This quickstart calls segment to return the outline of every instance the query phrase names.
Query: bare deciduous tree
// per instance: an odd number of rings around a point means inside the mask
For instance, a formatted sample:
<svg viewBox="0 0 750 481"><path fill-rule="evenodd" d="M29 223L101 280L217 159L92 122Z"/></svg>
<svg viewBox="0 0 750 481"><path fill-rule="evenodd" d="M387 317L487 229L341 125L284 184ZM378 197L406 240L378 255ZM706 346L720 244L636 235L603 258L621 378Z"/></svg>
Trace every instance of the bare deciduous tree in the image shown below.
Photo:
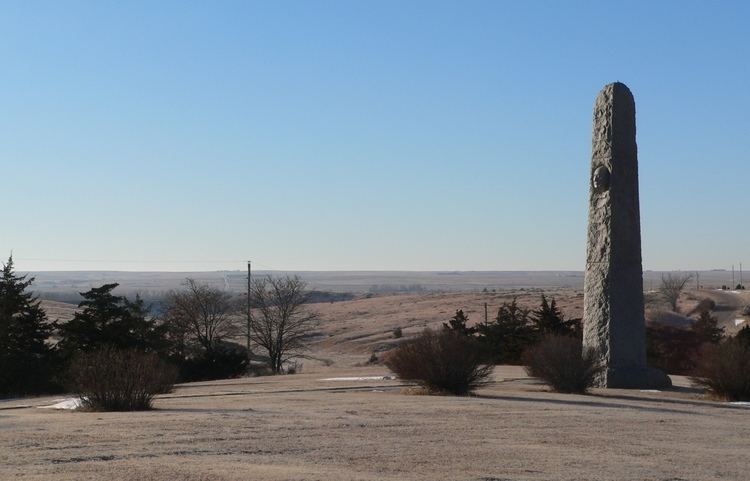
<svg viewBox="0 0 750 481"><path fill-rule="evenodd" d="M185 289L178 291L172 291L167 297L166 320L173 331L185 341L197 343L209 354L213 352L221 340L237 335L240 331L237 320L235 316L239 311L240 306L231 294L215 287L199 283L192 279L186 279Z"/></svg>
<svg viewBox="0 0 750 481"><path fill-rule="evenodd" d="M276 373L281 373L285 362L300 357L305 349L305 338L317 324L317 314L309 311L304 305L308 298L306 283L297 277L272 278L271 276L253 281L250 292L253 315L250 331L251 340L267 352L271 369Z"/></svg>
<svg viewBox="0 0 750 481"><path fill-rule="evenodd" d="M677 312L677 304L680 294L687 284L692 278L692 274L676 274L668 273L662 275L659 291L662 296L669 304L672 311Z"/></svg>

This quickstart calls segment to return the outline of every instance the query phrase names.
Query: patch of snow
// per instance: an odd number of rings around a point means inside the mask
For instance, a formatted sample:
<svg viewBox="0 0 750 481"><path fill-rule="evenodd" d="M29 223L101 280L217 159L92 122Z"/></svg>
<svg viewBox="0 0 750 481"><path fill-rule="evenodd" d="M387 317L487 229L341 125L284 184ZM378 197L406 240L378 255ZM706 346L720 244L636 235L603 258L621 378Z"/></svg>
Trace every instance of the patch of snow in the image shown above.
<svg viewBox="0 0 750 481"><path fill-rule="evenodd" d="M728 404L740 406L750 407L750 402L744 401L738 401L734 402L731 402Z"/></svg>
<svg viewBox="0 0 750 481"><path fill-rule="evenodd" d="M78 408L82 406L83 402L81 398L72 397L70 398L66 398L59 400L55 400L60 402L54 404L43 406L37 406L38 408L55 409L73 410Z"/></svg>
<svg viewBox="0 0 750 481"><path fill-rule="evenodd" d="M657 393L661 392L660 390L652 389L642 389L644 390L640 390L640 392L647 393Z"/></svg>
<svg viewBox="0 0 750 481"><path fill-rule="evenodd" d="M737 326L745 322L745 319L739 319L739 318L734 320L734 325Z"/></svg>
<svg viewBox="0 0 750 481"><path fill-rule="evenodd" d="M368 381L379 380L377 381L386 380L393 380L396 378L393 376L364 376L362 377L337 377L320 379L320 381Z"/></svg>

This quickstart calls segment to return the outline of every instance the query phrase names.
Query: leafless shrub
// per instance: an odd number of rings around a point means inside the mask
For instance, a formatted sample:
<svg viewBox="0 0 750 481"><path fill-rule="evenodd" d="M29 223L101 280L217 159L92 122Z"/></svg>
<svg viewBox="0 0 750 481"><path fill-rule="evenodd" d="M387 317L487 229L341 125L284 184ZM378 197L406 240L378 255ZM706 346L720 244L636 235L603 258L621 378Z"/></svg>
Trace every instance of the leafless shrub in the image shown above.
<svg viewBox="0 0 750 481"><path fill-rule="evenodd" d="M573 337L557 335L551 335L544 338L535 346L530 349L525 355L526 372L531 376L540 378L557 392L568 393L585 393L594 383L596 377L600 370L591 351L583 351L581 341Z"/></svg>
<svg viewBox="0 0 750 481"><path fill-rule="evenodd" d="M400 378L415 381L431 392L446 392L458 395L466 395L487 383L494 367L484 364L475 341L467 337L445 329L434 331L427 329L419 336L402 344L385 356L384 364Z"/></svg>
<svg viewBox="0 0 750 481"><path fill-rule="evenodd" d="M307 298L306 283L297 277L274 278L269 276L252 282L250 294L253 311L253 319L250 326L250 339L267 352L271 369L277 374L282 372L285 363L301 356L306 349L305 340L317 325L317 314L306 309L305 305Z"/></svg>
<svg viewBox="0 0 750 481"><path fill-rule="evenodd" d="M176 368L164 362L154 353L147 353L136 350L123 350L110 347L81 355L73 361L71 368L71 377L74 390L81 398L85 406L96 411L130 411L150 409L155 395L171 391L177 375Z"/></svg>
<svg viewBox="0 0 750 481"><path fill-rule="evenodd" d="M695 385L707 389L710 394L717 398L733 401L750 401L750 347L743 339L731 338L725 340L719 344L705 346L691 380Z"/></svg>
<svg viewBox="0 0 750 481"><path fill-rule="evenodd" d="M692 274L668 273L662 275L659 290L660 294L669 305L672 311L677 311L677 304L680 294L687 284L692 278Z"/></svg>
<svg viewBox="0 0 750 481"><path fill-rule="evenodd" d="M393 329L392 333L393 337L397 339L402 337L403 335L403 329L400 327L396 327L398 328Z"/></svg>

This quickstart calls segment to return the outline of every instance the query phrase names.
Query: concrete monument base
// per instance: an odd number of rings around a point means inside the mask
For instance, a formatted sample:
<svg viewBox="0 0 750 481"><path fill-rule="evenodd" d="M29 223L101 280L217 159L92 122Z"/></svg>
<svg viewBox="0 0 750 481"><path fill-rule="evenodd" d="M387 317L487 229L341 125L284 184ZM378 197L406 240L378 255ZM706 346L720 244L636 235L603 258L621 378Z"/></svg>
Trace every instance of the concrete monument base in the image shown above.
<svg viewBox="0 0 750 481"><path fill-rule="evenodd" d="M604 376L600 378L600 387L624 389L660 389L672 387L672 382L668 375L660 370L653 368L608 368Z"/></svg>

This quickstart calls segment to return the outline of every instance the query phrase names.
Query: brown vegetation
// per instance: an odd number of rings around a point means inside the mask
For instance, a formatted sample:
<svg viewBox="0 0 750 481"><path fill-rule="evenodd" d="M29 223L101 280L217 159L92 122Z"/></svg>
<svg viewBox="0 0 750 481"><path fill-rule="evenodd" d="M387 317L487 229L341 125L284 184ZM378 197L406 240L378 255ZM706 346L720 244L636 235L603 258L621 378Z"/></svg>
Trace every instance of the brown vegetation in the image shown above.
<svg viewBox="0 0 750 481"><path fill-rule="evenodd" d="M654 324L647 326L646 333L648 362L650 366L658 368L672 374L687 374L694 370L697 362L701 359L704 346L720 342L724 335L724 329L718 326L718 320L707 312L703 312L697 320L692 320L692 324L688 328L683 328L660 324Z"/></svg>
<svg viewBox="0 0 750 481"><path fill-rule="evenodd" d="M123 350L109 347L80 355L73 363L71 367L72 388L80 397L84 405L93 411L133 411L150 409L154 396L171 391L175 381L177 372L175 368L161 360L155 353L146 353L136 350Z"/></svg>
<svg viewBox="0 0 750 481"><path fill-rule="evenodd" d="M525 355L526 372L531 376L541 379L555 391L563 393L584 393L591 388L600 369L592 352L583 350L581 341L575 337L560 335L548 335L528 351Z"/></svg>
<svg viewBox="0 0 750 481"><path fill-rule="evenodd" d="M446 329L434 331L428 329L416 338L402 344L387 355L384 364L402 379L416 382L431 392L445 392L457 395L464 395L473 391L487 382L493 368L483 363L474 340Z"/></svg>
<svg viewBox="0 0 750 481"><path fill-rule="evenodd" d="M731 338L718 344L706 346L698 362L692 378L694 384L707 389L710 394L717 398L733 401L750 401L750 346L743 339Z"/></svg>

